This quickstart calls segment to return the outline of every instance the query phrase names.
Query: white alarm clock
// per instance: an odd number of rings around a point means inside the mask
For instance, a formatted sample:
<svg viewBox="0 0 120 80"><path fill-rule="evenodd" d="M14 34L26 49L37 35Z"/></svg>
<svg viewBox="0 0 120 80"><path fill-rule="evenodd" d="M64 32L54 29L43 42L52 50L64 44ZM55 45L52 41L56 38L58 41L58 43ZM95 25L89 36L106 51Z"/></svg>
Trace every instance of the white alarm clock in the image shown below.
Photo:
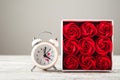
<svg viewBox="0 0 120 80"><path fill-rule="evenodd" d="M44 70L48 69L52 67L55 69L56 69L55 64L57 62L58 56L58 50L57 49L58 45L58 41L54 39L50 39L47 41L43 41L42 39L38 38L39 39L34 38L34 40L32 42L32 47L33 47L31 52L31 56L33 61L35 65L31 70L32 72L33 70L36 66ZM44 32L44 33L48 33L53 34L49 32Z"/></svg>

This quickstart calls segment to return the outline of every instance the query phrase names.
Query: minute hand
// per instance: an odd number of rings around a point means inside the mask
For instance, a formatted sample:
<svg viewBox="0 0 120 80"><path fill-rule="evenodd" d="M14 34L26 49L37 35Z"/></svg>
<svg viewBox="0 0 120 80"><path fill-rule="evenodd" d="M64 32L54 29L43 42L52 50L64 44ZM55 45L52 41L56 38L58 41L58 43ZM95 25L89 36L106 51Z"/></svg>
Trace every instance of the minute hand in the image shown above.
<svg viewBox="0 0 120 80"><path fill-rule="evenodd" d="M44 54L46 54L46 46L44 49Z"/></svg>

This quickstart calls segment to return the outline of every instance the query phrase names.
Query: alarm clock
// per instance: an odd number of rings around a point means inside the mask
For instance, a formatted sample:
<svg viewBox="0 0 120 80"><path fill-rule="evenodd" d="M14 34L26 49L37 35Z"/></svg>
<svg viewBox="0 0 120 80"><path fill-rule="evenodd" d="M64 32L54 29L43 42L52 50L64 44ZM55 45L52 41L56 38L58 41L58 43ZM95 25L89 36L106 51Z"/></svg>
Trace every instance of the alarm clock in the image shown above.
<svg viewBox="0 0 120 80"><path fill-rule="evenodd" d="M58 43L57 39L50 39L47 41L45 41L40 38L35 38L35 36L32 42L32 46L31 57L35 65L31 70L32 72L35 67L39 67L41 69L46 70L52 67L56 70L58 69L55 67L55 63L57 62L58 56L58 51L57 46L58 48ZM47 32L43 32L46 33L52 34L53 33Z"/></svg>

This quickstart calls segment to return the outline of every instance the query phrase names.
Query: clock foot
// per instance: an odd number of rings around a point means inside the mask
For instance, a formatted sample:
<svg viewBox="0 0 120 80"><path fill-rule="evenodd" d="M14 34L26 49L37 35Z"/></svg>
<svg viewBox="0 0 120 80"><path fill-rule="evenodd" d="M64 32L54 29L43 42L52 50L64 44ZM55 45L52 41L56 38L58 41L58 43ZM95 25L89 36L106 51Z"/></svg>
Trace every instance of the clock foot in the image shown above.
<svg viewBox="0 0 120 80"><path fill-rule="evenodd" d="M32 73L33 71L36 67L36 66L35 64L31 70Z"/></svg>
<svg viewBox="0 0 120 80"><path fill-rule="evenodd" d="M59 70L55 67L55 64L53 67L55 71Z"/></svg>

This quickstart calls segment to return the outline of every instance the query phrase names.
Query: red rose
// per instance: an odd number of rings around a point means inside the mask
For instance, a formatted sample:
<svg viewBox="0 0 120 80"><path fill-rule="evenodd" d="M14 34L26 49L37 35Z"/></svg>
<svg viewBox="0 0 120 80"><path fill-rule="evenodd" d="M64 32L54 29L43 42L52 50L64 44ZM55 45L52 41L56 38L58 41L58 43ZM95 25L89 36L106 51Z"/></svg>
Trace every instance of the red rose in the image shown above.
<svg viewBox="0 0 120 80"><path fill-rule="evenodd" d="M106 70L111 69L112 63L109 57L107 56L97 56L96 59L97 65L96 66L98 70Z"/></svg>
<svg viewBox="0 0 120 80"><path fill-rule="evenodd" d="M104 36L111 37L112 35L112 23L106 22L101 22L101 23L97 25L98 33L98 35L103 35Z"/></svg>
<svg viewBox="0 0 120 80"><path fill-rule="evenodd" d="M63 30L63 34L65 38L69 39L73 38L71 39L75 39L80 38L81 34L81 31L79 27L74 23L70 23L66 25L64 25Z"/></svg>
<svg viewBox="0 0 120 80"><path fill-rule="evenodd" d="M86 22L82 24L81 28L82 32L82 36L87 36L92 37L96 35L97 34L97 30L95 26L93 26L95 25L89 22Z"/></svg>
<svg viewBox="0 0 120 80"><path fill-rule="evenodd" d="M105 55L110 52L112 51L112 44L111 40L107 37L102 36L100 37L96 40L96 51L98 54Z"/></svg>
<svg viewBox="0 0 120 80"><path fill-rule="evenodd" d="M63 45L63 49L65 54L71 54L76 55L79 51L78 41L76 40L64 40Z"/></svg>
<svg viewBox="0 0 120 80"><path fill-rule="evenodd" d="M96 61L93 56L83 55L79 57L80 67L84 70L95 70L96 68Z"/></svg>
<svg viewBox="0 0 120 80"><path fill-rule="evenodd" d="M79 61L77 57L73 55L69 55L65 57L64 60L64 67L68 69L77 69L79 65Z"/></svg>
<svg viewBox="0 0 120 80"><path fill-rule="evenodd" d="M91 38L88 37L80 39L79 43L79 47L81 55L92 55L95 51L95 44L93 40Z"/></svg>

